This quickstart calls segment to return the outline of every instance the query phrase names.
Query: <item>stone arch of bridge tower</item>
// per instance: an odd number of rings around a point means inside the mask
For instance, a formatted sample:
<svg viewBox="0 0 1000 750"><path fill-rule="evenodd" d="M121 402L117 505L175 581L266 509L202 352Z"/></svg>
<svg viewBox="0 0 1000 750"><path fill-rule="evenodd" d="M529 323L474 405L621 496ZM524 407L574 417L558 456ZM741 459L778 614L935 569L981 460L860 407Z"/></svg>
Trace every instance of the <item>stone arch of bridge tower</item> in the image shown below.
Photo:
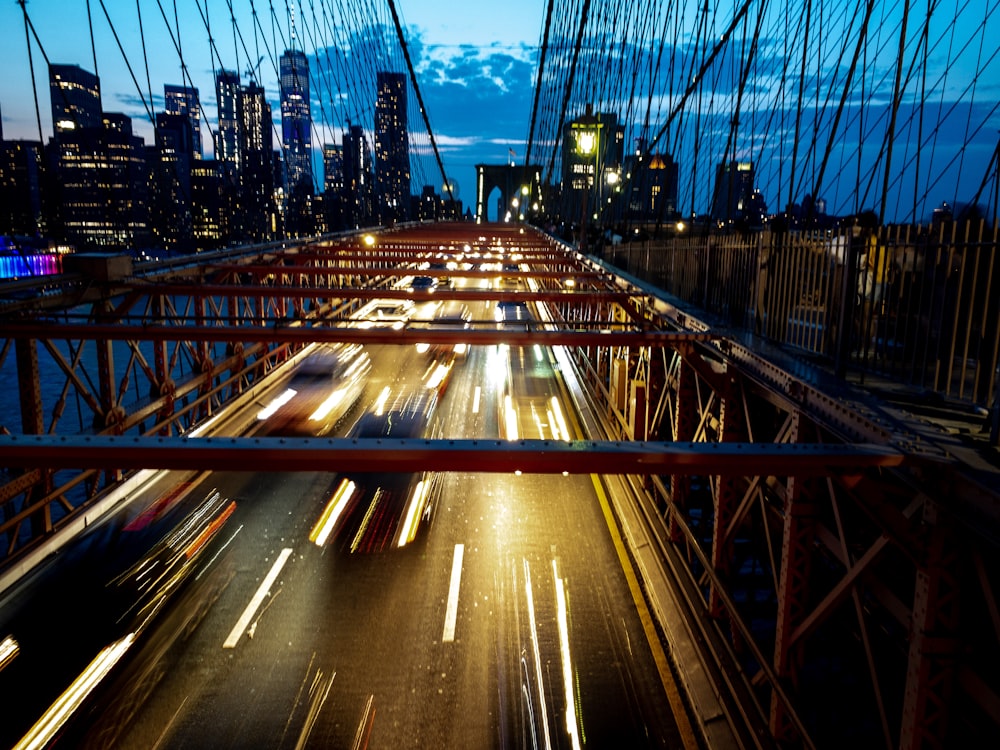
<svg viewBox="0 0 1000 750"><path fill-rule="evenodd" d="M519 165L505 164L497 165L477 164L476 205L475 217L477 221L487 221L488 209L486 202L495 189L500 191L502 206L510 206L512 201L520 192L522 187L528 186L530 197L538 197L540 169L537 165ZM498 216L496 220L502 220L502 216Z"/></svg>

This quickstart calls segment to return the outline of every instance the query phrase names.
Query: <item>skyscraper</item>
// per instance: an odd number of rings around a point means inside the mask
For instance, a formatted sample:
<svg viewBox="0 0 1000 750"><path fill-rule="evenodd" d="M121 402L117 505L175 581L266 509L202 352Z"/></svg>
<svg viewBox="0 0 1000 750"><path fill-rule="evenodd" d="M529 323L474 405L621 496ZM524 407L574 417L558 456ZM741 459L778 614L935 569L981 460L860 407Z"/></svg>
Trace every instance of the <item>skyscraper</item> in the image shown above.
<svg viewBox="0 0 1000 750"><path fill-rule="evenodd" d="M102 124L102 112L99 81L97 76L75 65L50 64L49 69L49 78L53 129L57 138L63 132L85 128L100 128Z"/></svg>
<svg viewBox="0 0 1000 750"><path fill-rule="evenodd" d="M40 141L4 141L0 138L0 234L38 235L45 231L42 208L43 149Z"/></svg>
<svg viewBox="0 0 1000 750"><path fill-rule="evenodd" d="M55 196L59 212L59 221L53 232L56 236L82 249L122 250L128 248L147 247L149 242L149 226L147 188L147 167L144 143L140 137L133 135L130 118L122 114L105 113L102 126L63 130L57 137L58 148L52 151L58 192Z"/></svg>
<svg viewBox="0 0 1000 750"><path fill-rule="evenodd" d="M161 112L156 114L155 149L151 158L153 197L150 208L153 229L158 245L173 251L190 252L194 249L193 238L193 210L191 175L194 158L194 138L190 119L185 114Z"/></svg>
<svg viewBox="0 0 1000 750"><path fill-rule="evenodd" d="M238 236L239 240L263 241L271 237L271 219L274 186L272 164L273 146L271 105L267 101L264 89L252 80L241 92L242 102L240 106L242 117L239 142L242 168L239 182L240 186L238 206L235 212L239 216Z"/></svg>
<svg viewBox="0 0 1000 750"><path fill-rule="evenodd" d="M324 144L323 148L324 166L324 193L339 195L342 191L344 183L344 156L343 147L335 144Z"/></svg>
<svg viewBox="0 0 1000 750"><path fill-rule="evenodd" d="M346 225L350 227L370 226L372 218L372 178L371 153L362 128L356 125L350 125L348 131L343 134L343 160L344 182L343 190L344 218Z"/></svg>
<svg viewBox="0 0 1000 750"><path fill-rule="evenodd" d="M375 196L379 221L386 224L396 220L404 220L408 217L410 198L410 167L408 141L406 76L400 72L377 72L377 93L374 134L375 144Z"/></svg>
<svg viewBox="0 0 1000 750"><path fill-rule="evenodd" d="M203 155L202 139L200 125L201 115L198 89L190 87L168 84L164 84L165 112L172 115L182 115L187 117L191 124L194 143L194 155L195 159L201 159Z"/></svg>
<svg viewBox="0 0 1000 750"><path fill-rule="evenodd" d="M280 101L282 121L282 137L286 168L286 188L289 195L301 193L312 194L312 187L310 93L308 60L302 51L287 49L280 59Z"/></svg>
<svg viewBox="0 0 1000 750"><path fill-rule="evenodd" d="M216 74L216 93L218 113L218 126L215 145L216 159L222 163L228 177L234 181L240 169L239 130L242 117L240 110L241 100L241 90L240 77L238 72L219 70Z"/></svg>
<svg viewBox="0 0 1000 750"><path fill-rule="evenodd" d="M713 219L720 221L728 221L742 217L745 203L749 201L753 193L754 171L753 163L748 161L734 161L718 163L716 171L716 177L711 214Z"/></svg>

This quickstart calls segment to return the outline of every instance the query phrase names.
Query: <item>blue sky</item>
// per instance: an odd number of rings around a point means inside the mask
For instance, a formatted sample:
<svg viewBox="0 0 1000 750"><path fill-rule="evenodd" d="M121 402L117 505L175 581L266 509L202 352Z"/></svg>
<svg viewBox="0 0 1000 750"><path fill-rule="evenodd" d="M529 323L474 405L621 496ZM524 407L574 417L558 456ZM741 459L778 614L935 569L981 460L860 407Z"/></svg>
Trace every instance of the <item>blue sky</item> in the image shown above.
<svg viewBox="0 0 1000 750"><path fill-rule="evenodd" d="M468 0L397 0L397 8L410 44L410 51L436 140L449 176L459 184L461 200L474 204L475 163L504 163L511 148L521 155L528 128L536 53L545 5L537 0L518 0L472 7ZM136 132L151 144L153 133L138 92L147 90L145 64L147 59L155 112L162 109L163 83L182 83L179 59L156 1L140 2L147 53L144 59L136 4L104 1L126 54L124 58L98 0L90 2L98 50L97 61L104 109L132 115ZM5 74L0 79L0 98L5 138L39 139L21 8L12 0L1 0L0 5L0 39L6 52ZM28 0L28 14L49 60L94 70L85 0ZM215 114L212 58L198 2L179 0L182 52L210 120ZM222 0L199 3L209 9L209 24L224 65L245 70L247 66L232 33L228 5ZM51 137L47 76L38 45L31 43L44 139ZM252 47L253 25L249 0L234 0L233 4L247 46ZM266 60L260 67L261 80L274 107L275 121L279 118L277 79ZM316 142L338 140L342 123L322 123L314 107ZM254 5L265 32L271 31L266 17L269 2L258 0ZM441 187L436 168L427 161L427 181ZM161 3L172 24L173 2ZM137 88L124 61L126 56L141 87ZM387 12L382 20L391 30L391 18Z"/></svg>
<svg viewBox="0 0 1000 750"><path fill-rule="evenodd" d="M757 183L772 211L802 197L821 168L823 139L829 132L836 145L823 174L822 196L838 214L878 206L884 186L877 163L886 125L904 0L876 3L861 73L855 76L839 128L830 128L859 28L862 0L813 5L823 33L811 50L799 87L801 4L757 4L767 11L750 85L743 100L738 138L728 143L739 61L749 54L741 26L705 76L712 83L691 99L663 142L681 164L680 209L703 212L709 203L715 164L724 158L752 159L757 166ZM458 0L396 0L430 120L449 177L459 183L459 197L467 206L475 202L475 163L504 164L511 150L524 157L546 0L520 0L487 4ZM938 0L929 39L927 76L907 67L888 184L886 219L921 220L940 202L969 198L985 180L1000 126L1000 53L993 30L1000 21L1000 0ZM666 8L684 18L685 29L671 21L659 76L670 85L649 98L640 79L629 103L622 91L576 92L567 116L579 115L583 101L593 101L598 111L632 112L633 126L650 103L655 134L706 50L689 45L697 16L695 7L644 0L610 0L591 6L591 31L615 27L616 44L582 57L576 81L614 80L619 58L636 70L652 70L660 49L649 41L649 29L660 29ZM163 83L182 83L179 59L159 11L162 6L172 26L174 1L140 0L148 55L143 56L135 3L104 0L140 86L134 84L98 0L91 0L105 110L131 114L137 132L151 143L153 135L138 92L146 89L146 59L156 112L162 109ZM199 8L204 9L224 67L246 70L261 52L249 8L263 17L263 43L283 48L266 16L270 7L297 7L302 39L309 30L301 8L358 7L329 0L231 0L244 40L233 39L228 0L177 0L185 61L214 127L214 67L218 67ZM0 88L5 137L38 139L21 7L13 0L0 0L0 36L8 61ZM93 71L85 0L29 0L27 7L45 51L53 62L72 63ZM377 3L387 38L351 34L351 52L370 69L395 43L388 7ZM334 112L323 114L314 106L314 145L339 140L344 124ZM51 135L46 73L37 44L32 44L44 139ZM906 66L920 54L922 10L909 18ZM272 62L258 68L277 120L279 116L277 78ZM442 182L434 162L425 158L414 175L413 190ZM713 30L723 28L734 4L716 0ZM789 182L792 142L800 121L795 185ZM538 142L557 137L551 132L536 134L532 161L548 159ZM569 66L550 57L548 74L558 78ZM550 115L562 93L556 84L547 90ZM578 3L559 0L556 14L564 18ZM369 106L354 122L371 129L373 117ZM411 130L423 127L411 99ZM809 119L818 109L826 112L813 132ZM799 91L806 99L800 118L794 108ZM406 70L398 55L387 69ZM629 147L640 133L634 129L625 136ZM416 151L428 151L425 136Z"/></svg>

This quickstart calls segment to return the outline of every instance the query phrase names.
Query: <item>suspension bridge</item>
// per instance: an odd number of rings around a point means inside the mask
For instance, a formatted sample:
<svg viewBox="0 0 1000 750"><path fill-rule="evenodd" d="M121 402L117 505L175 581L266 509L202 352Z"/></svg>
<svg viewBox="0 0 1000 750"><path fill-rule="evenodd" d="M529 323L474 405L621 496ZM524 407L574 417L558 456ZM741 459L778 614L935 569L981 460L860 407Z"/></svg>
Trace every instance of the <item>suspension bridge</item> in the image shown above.
<svg viewBox="0 0 1000 750"><path fill-rule="evenodd" d="M7 230L15 241L0 289L0 373L7 381L0 420L0 674L3 741L25 747L220 744L523 746L918 748L984 745L1000 723L997 669L998 350L999 48L991 36L1000 3L892 2L547 2L535 43L447 61L421 43L420 22L402 2L79 3L71 45L50 8L21 0L3 10L13 73L1 92ZM302 386L307 363L353 357L365 351L348 404L336 381ZM328 389L306 411L341 408L333 427L277 427L307 388ZM80 188L64 180L92 168L108 179ZM376 477L413 478L409 501L402 483L366 490ZM457 184L477 184L474 208L464 209ZM93 88L104 122L86 125ZM498 84L501 62L522 91ZM478 108L487 115L466 125L457 114Z"/></svg>

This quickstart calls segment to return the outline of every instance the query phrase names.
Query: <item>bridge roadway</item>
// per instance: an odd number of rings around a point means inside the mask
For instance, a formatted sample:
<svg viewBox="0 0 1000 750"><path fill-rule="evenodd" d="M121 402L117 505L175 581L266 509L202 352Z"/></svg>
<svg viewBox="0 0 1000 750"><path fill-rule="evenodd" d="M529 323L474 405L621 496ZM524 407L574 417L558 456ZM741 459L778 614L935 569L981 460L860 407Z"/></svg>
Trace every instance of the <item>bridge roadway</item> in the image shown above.
<svg viewBox="0 0 1000 750"><path fill-rule="evenodd" d="M710 747L775 746L765 721L733 743L741 712L748 725L769 711L774 732L814 731L801 746L843 746L845 738L871 740L881 721L886 747L921 747L922 737L945 736L929 707L946 699L960 737L985 737L993 722L993 633L975 627L995 612L991 496L957 474L958 445L941 448L940 431L898 430L907 419L825 387L819 378L695 320L681 309L665 310L708 347L677 341L674 357L602 359L614 343L589 343L591 361L570 350L585 379L610 363L612 392L585 385L629 447L632 435L675 434L677 442L651 444L695 462L710 483L685 486L685 474L658 463L647 485L581 473L517 476L492 453L469 451L491 464L448 465L432 524L413 546L376 557L345 554L336 541L317 546L308 540L338 481L329 465L308 474L244 440L244 464L217 465L211 475L172 474L111 521L91 523L84 546L66 549L9 590L3 572L0 629L22 635L20 653L10 661L0 652L0 692L5 698L4 738L13 742L107 643L130 646L78 723L63 729L64 746L135 746L356 744L574 747L568 716L589 745L694 746L690 724L699 723ZM456 370L438 409L449 445L508 436L546 438L545 396L574 391L569 366L545 370L551 349L535 364L534 332L510 337L525 348L498 369L490 300L504 292L458 295L477 309L479 345ZM292 252L275 257L280 289L225 267L221 278L238 278L239 293L271 301L243 308L262 318L216 316L220 339L277 342L289 317L284 295L365 299L369 269L302 288L295 260L325 263L325 255ZM538 308L601 328L577 333L599 339L626 318L647 337L643 304L609 307L600 293L565 306L553 290ZM371 403L389 381L402 385L428 373L410 346L366 345L377 363L363 401ZM4 450L55 457L42 468L70 467L75 437L33 435L0 437ZM134 432L155 415L188 434L187 414L155 402L100 412ZM634 511L667 518L675 546L640 537L616 488L644 498ZM140 467L108 423L87 466ZM158 438L139 440L152 469L185 466L183 437L164 445L160 463ZM678 596L697 603L683 614L665 606L649 572L673 567ZM934 677L954 661L929 634L943 626L968 653L951 681ZM707 639L719 661L686 671L684 633ZM500 428L499 390L488 387L496 370L507 371L517 414ZM124 279L86 290L96 307L148 284ZM341 312L311 305L296 309L295 331ZM630 422L649 382L660 394L649 422ZM405 247L377 273L397 279L418 255ZM141 317L122 308L128 339L166 316ZM203 375L206 384L245 364L228 353ZM686 715L663 650L678 664L693 716ZM205 511L161 545L155 543L192 507ZM39 318L17 340L68 330ZM760 464L742 484L721 480L746 472L745 440ZM950 592L960 587L972 627L958 621ZM728 634L743 651L734 668L717 636ZM175 594L168 610L147 580L158 569L160 586ZM954 578L958 556L980 572L976 580ZM617 434L577 427L564 400L570 435ZM165 356L157 361L157 387L174 375ZM260 347L255 354L279 363L284 347ZM710 669L723 693L690 678ZM131 586L142 606L130 609L117 598ZM871 674L874 691L850 689L861 674ZM108 356L102 399L117 381ZM622 538L626 539L648 598L643 598ZM197 313L177 320L190 332L208 305ZM857 635L865 639L867 664L858 661ZM874 623L886 641L867 647ZM708 530L701 521L720 515L727 520ZM835 712L828 703L830 689L842 692ZM718 485L705 459L720 461ZM28 499L39 516L49 500ZM241 434L220 419L218 434ZM201 507L213 486L223 495ZM75 518L96 518L86 507Z"/></svg>
<svg viewBox="0 0 1000 750"><path fill-rule="evenodd" d="M22 653L0 676L5 705L0 745L11 746L102 648L124 635L134 617L117 618L107 590L87 584L80 570L99 571L107 587L132 553L130 536L153 539L161 533L163 499L183 479L184 502L198 500L214 487L237 504L222 531L227 539L166 613L156 619L116 672L61 734L60 747L292 747L695 747L690 725L600 483L589 476L477 474L471 465L466 472L442 474L443 492L426 534L408 547L377 555L351 555L332 542L320 547L308 535L338 482L334 473L218 472L190 476L167 473L126 509L88 531L77 548L63 552L4 598L0 623L20 638ZM447 438L497 436L502 383L509 378L522 437L559 437L537 402L566 395L542 348L475 347L457 367L437 409ZM339 426L339 434L386 389L422 388L426 365L412 347L369 347L375 366L359 404ZM575 432L571 405L563 405ZM266 421L254 432L267 434Z"/></svg>

